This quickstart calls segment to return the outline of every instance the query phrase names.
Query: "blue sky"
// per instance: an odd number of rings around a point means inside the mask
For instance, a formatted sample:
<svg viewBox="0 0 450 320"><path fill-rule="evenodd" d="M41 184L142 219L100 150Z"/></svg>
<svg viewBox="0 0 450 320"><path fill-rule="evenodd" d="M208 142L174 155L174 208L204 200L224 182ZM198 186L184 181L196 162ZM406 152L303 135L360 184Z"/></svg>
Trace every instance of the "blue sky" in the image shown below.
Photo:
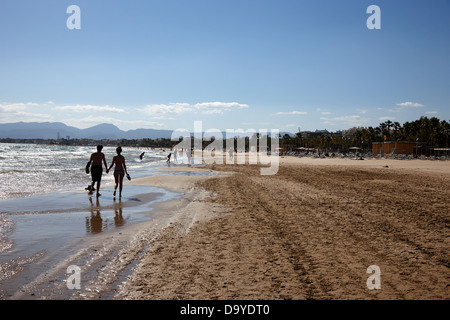
<svg viewBox="0 0 450 320"><path fill-rule="evenodd" d="M172 129L183 128L192 130L194 121L203 120L203 128L234 129L276 129L287 131L326 129L333 131L359 126L375 126L387 120L403 123L424 116L450 120L450 0L417 1L411 0L289 0L157 0L104 1L80 0L1 0L0 5L0 123L23 121L59 121L82 128L105 122L112 123L124 130L140 128ZM381 10L381 30L371 30L366 27L368 5L378 5ZM65 24L71 14L65 12L70 5L78 5L81 11L81 30L69 30Z"/></svg>

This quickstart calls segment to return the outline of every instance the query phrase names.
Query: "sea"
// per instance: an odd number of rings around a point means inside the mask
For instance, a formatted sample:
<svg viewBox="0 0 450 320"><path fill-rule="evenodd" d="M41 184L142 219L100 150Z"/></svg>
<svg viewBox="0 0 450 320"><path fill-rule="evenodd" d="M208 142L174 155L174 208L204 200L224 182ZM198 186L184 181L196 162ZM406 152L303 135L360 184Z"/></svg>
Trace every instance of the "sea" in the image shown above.
<svg viewBox="0 0 450 320"><path fill-rule="evenodd" d="M24 288L30 283L34 283L61 261L85 248L84 242L97 236L116 238L125 236L128 226L154 219L151 213L153 204L178 198L180 194L152 186L125 185L122 197L119 202L112 196L114 180L113 173L103 173L102 180L101 197L89 196L85 189L91 182L91 176L84 171L91 154L96 152L96 146L79 146L0 143L0 299L16 299L41 298L33 292L29 293ZM157 149L124 147L122 153L126 160L127 170L132 180L137 178L163 174L183 174L182 169L172 173L158 168L167 166L166 160L169 151ZM108 167L116 153L116 148L105 146L102 151L105 155ZM40 281L41 291L55 281ZM187 160L178 156L179 166L187 166ZM61 270L59 282L64 281L65 270ZM56 291L50 288L48 298ZM144 157L139 156L145 151Z"/></svg>
<svg viewBox="0 0 450 320"><path fill-rule="evenodd" d="M96 152L96 146L75 146L32 144L18 144L0 143L0 200L28 197L38 194L59 191L66 191L83 186L87 186L90 182L90 175L85 174L85 167L90 157L91 153ZM154 167L167 157L168 152L155 149L123 148L128 172L135 178L149 175ZM116 154L115 147L105 147L102 151L106 156L108 167L111 163L112 159ZM114 178L112 174L104 174L102 178L102 184L114 183ZM140 160L140 153L145 152L144 157Z"/></svg>

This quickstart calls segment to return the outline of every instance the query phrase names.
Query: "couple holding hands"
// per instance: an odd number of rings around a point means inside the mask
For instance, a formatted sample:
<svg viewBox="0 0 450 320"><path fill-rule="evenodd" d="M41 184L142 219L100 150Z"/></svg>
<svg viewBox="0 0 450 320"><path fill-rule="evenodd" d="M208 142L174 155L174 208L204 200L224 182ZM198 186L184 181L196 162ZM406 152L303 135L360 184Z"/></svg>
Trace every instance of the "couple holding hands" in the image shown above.
<svg viewBox="0 0 450 320"><path fill-rule="evenodd" d="M100 186L103 170L102 164L104 164L106 169L106 173L109 173L110 169L115 166L114 171L115 185L113 195L115 199L116 194L116 190L119 185L119 200L121 197L123 186L123 179L126 174L128 180L132 180L126 170L125 159L121 154L122 150L121 146L116 148L117 155L113 157L112 162L109 169L106 162L105 155L101 152L104 146L100 145L97 145L97 152L92 154L89 161L86 166L86 173L89 173L89 168L91 173L92 181L91 185L87 189L91 196L95 190L94 185L97 181L97 197L102 196L99 192Z"/></svg>

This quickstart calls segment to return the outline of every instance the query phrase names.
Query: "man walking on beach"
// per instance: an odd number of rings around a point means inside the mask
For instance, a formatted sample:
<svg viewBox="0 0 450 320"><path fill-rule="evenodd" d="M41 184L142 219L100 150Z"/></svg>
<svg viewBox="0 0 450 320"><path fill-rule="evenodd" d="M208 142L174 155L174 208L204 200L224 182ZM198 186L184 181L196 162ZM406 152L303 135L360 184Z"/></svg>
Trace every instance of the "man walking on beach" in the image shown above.
<svg viewBox="0 0 450 320"><path fill-rule="evenodd" d="M190 149L187 149L187 153L188 163L189 167L191 163L191 158L192 154Z"/></svg>
<svg viewBox="0 0 450 320"><path fill-rule="evenodd" d="M96 153L92 153L89 161L86 166L88 169L91 165L91 175L92 179L91 188L88 193L91 195L93 194L93 188L96 181L97 183L97 197L101 196L101 194L99 193L101 181L103 171L102 162L105 166L105 168L107 168L107 164L105 159L105 155L101 152L103 148L102 144L97 146L97 151ZM106 173L108 173L108 169L106 171Z"/></svg>
<svg viewBox="0 0 450 320"><path fill-rule="evenodd" d="M234 151L230 146L229 152L228 150L230 160L233 160L233 154L234 156L233 151Z"/></svg>

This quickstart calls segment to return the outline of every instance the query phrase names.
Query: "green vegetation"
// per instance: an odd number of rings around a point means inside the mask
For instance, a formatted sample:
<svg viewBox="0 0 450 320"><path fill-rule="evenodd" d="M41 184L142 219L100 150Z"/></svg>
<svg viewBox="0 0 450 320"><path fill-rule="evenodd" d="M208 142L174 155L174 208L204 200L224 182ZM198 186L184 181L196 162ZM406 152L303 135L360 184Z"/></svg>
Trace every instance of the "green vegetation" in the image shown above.
<svg viewBox="0 0 450 320"><path fill-rule="evenodd" d="M313 136L300 132L293 137L285 134L280 141L280 145L286 146L289 149L300 147L315 148L326 149L330 151L348 151L350 147L358 147L366 151L371 150L373 142L392 141L396 141L419 142L424 145L436 147L448 147L450 138L450 123L442 119L442 121L435 117L430 118L424 117L419 118L421 119L410 122L406 122L402 125L397 122L387 121L380 123L378 127L358 128L352 128L341 133L330 133L314 134Z"/></svg>

